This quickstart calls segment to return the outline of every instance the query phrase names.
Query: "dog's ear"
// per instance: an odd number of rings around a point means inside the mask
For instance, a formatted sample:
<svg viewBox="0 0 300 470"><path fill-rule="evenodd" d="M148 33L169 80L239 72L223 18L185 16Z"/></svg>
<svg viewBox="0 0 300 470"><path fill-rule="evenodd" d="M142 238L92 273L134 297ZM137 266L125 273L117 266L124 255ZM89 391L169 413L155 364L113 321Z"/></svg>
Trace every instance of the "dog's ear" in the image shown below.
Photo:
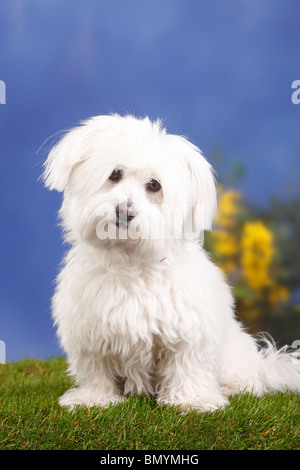
<svg viewBox="0 0 300 470"><path fill-rule="evenodd" d="M199 149L188 141L186 141L187 146L186 147L185 160L188 168L190 180L190 199L193 222L193 230L198 233L204 230L211 230L214 217L216 213L217 205L217 198L215 178L213 169L209 163L204 157Z"/></svg>
<svg viewBox="0 0 300 470"><path fill-rule="evenodd" d="M105 141L113 133L116 126L116 115L104 116L95 116L81 122L79 126L73 128L65 133L65 134L57 144L53 146L44 165L44 171L42 178L45 184L50 190L54 189L62 192L67 188L73 169L89 158L93 151L94 139L101 134L101 141Z"/></svg>
<svg viewBox="0 0 300 470"><path fill-rule="evenodd" d="M72 129L65 134L52 148L44 165L44 171L42 176L45 186L51 190L64 191L68 184L72 170L78 163L84 160L87 156L88 147L85 144L87 137L86 126L80 126Z"/></svg>

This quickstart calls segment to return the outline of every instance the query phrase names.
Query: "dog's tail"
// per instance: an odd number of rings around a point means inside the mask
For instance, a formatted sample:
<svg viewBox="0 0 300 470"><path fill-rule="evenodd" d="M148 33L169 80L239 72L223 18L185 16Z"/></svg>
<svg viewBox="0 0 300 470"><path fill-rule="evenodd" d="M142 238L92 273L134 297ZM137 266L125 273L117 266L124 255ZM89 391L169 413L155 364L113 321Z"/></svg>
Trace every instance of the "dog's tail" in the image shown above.
<svg viewBox="0 0 300 470"><path fill-rule="evenodd" d="M260 375L263 388L265 392L283 392L288 389L292 392L300 392L300 361L295 350L290 351L290 347L286 345L279 349L277 349L273 338L261 334L256 340L258 354L261 360Z"/></svg>
<svg viewBox="0 0 300 470"><path fill-rule="evenodd" d="M283 392L288 391L300 393L300 354L295 348L291 350L289 346L284 346L278 350L272 337L265 333L254 337L241 330L232 338L233 343L228 342L224 356L222 374L222 380L225 394L229 395L236 392L245 391L251 392L259 396L269 393Z"/></svg>

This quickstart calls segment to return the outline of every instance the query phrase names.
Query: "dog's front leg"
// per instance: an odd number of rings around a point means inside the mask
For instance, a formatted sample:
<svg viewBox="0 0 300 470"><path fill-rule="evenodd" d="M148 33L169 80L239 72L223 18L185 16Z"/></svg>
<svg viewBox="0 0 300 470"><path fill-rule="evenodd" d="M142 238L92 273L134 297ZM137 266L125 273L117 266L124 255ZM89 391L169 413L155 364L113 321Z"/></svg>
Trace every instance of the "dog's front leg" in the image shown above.
<svg viewBox="0 0 300 470"><path fill-rule="evenodd" d="M174 406L178 407L179 411L186 412L194 409L200 412L212 412L227 405L228 401L222 394L218 378L218 370L217 359L213 351L204 350L200 350L183 341L174 348L164 351L162 358L157 367L156 384L157 397L159 402L167 406Z"/></svg>
<svg viewBox="0 0 300 470"><path fill-rule="evenodd" d="M76 406L87 407L97 406L98 407L106 407L123 399L119 394L118 386L111 372L108 359L100 356L102 355L83 353L81 352L75 355L71 361L69 357L69 371L71 375L75 376L76 380L79 386L70 389L59 398L59 404L71 410Z"/></svg>

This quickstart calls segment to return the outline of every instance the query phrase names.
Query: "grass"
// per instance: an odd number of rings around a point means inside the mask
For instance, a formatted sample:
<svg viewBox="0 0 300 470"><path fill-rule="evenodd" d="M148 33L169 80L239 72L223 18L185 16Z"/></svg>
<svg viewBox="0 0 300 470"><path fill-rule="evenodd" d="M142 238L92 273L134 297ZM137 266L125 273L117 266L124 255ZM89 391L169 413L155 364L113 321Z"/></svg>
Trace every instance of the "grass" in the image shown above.
<svg viewBox="0 0 300 470"><path fill-rule="evenodd" d="M181 416L175 408L166 409L157 404L154 399L143 397L130 397L123 403L104 409L78 409L71 413L58 406L57 399L71 384L71 380L66 374L66 365L63 358L53 358L45 361L27 359L19 362L0 365L0 450L33 449L45 450L64 449L79 450L83 449L98 450L157 450L252 449L259 450L300 449L300 396L286 393L260 398L247 394L232 397L230 405L223 410L209 414L199 414L192 412Z"/></svg>

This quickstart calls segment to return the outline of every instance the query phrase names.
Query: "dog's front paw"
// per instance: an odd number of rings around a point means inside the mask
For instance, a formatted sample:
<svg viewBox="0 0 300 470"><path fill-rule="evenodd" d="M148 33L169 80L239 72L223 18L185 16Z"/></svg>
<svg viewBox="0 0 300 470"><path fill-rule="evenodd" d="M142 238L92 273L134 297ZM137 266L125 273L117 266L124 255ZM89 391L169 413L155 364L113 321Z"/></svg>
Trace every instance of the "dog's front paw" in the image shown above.
<svg viewBox="0 0 300 470"><path fill-rule="evenodd" d="M64 407L72 411L76 406L83 407L100 407L107 408L110 404L114 404L123 400L123 398L118 395L114 395L106 396L100 391L96 389L90 389L86 387L79 387L70 389L63 395L59 398L59 402L60 406Z"/></svg>
<svg viewBox="0 0 300 470"><path fill-rule="evenodd" d="M229 402L224 396L220 396L212 396L198 397L190 399L183 399L182 401L178 400L159 399L159 402L166 406L174 406L182 413L187 413L190 411L194 410L200 413L210 413L216 411L217 409L221 409L225 407Z"/></svg>
<svg viewBox="0 0 300 470"><path fill-rule="evenodd" d="M180 404L178 408L180 412L185 413L190 412L188 411L196 410L197 412L210 413L223 408L229 403L227 399L221 400L217 400L219 401L211 400L209 397L204 399L198 400L194 400L190 402L184 402Z"/></svg>

